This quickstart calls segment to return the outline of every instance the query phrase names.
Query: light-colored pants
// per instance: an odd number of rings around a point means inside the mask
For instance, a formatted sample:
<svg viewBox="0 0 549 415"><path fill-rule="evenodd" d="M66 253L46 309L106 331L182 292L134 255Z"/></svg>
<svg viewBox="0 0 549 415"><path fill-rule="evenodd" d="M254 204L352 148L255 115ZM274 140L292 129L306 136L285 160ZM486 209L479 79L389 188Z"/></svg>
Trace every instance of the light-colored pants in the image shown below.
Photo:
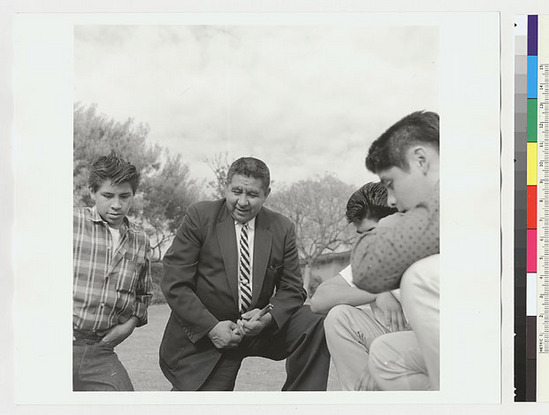
<svg viewBox="0 0 549 415"><path fill-rule="evenodd" d="M408 331L385 334L374 341L371 347L371 354L369 362L369 368L370 374L379 389L384 390L400 391L409 390L430 390L431 388L424 359L416 336L413 331Z"/></svg>
<svg viewBox="0 0 549 415"><path fill-rule="evenodd" d="M400 285L401 291L401 302L409 324L414 332L403 332L387 334L377 339L371 346L369 366L370 372L376 383L383 390L439 390L440 365L439 356L439 334L440 330L439 315L440 306L439 299L439 254L422 259L413 264L404 274Z"/></svg>
<svg viewBox="0 0 549 415"><path fill-rule="evenodd" d="M359 308L347 305L339 305L332 308L326 317L324 324L327 345L335 365L342 390L356 390L359 381L361 378L362 390L376 390L375 385L368 372L368 361L371 343L380 336L390 331L377 321L369 307Z"/></svg>

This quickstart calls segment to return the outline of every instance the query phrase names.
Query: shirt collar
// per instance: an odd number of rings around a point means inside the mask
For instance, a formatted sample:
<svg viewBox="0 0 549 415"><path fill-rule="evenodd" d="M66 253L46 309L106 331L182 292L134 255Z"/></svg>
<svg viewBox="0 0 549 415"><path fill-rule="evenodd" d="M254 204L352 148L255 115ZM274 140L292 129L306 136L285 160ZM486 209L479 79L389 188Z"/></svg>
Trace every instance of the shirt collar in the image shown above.
<svg viewBox="0 0 549 415"><path fill-rule="evenodd" d="M256 217L255 217L250 220L251 221L246 222L247 224L248 229L253 230L255 227L255 223ZM238 220L234 220L235 226L240 226L244 225L242 223L237 221Z"/></svg>
<svg viewBox="0 0 549 415"><path fill-rule="evenodd" d="M95 205L91 210L90 216L90 220L97 223L102 223L106 226L108 227L109 226L107 222L102 219L102 218L97 211L97 209ZM129 228L129 221L127 217L124 217L123 222L120 228L121 234L125 233Z"/></svg>

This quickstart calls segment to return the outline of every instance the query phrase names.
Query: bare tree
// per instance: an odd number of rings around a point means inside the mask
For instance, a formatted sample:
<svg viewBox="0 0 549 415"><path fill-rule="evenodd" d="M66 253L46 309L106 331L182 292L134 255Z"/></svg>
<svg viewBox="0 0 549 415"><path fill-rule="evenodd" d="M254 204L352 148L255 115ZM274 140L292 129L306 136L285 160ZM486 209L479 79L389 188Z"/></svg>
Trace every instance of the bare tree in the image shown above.
<svg viewBox="0 0 549 415"><path fill-rule="evenodd" d="M201 194L194 180L190 176L188 165L182 163L180 153L172 157L166 149L165 156L157 172L149 178L142 186L143 192L146 197L142 204L143 227L151 237L151 248L156 259L162 259L163 253L163 247L174 235L180 225L188 207L193 203L201 199Z"/></svg>
<svg viewBox="0 0 549 415"><path fill-rule="evenodd" d="M208 182L209 187L213 190L213 197L217 199L222 199L225 195L225 191L226 185L227 175L230 165L228 158L228 152L222 153L217 153L211 158L207 157L203 160L210 168L214 174L215 180Z"/></svg>
<svg viewBox="0 0 549 415"><path fill-rule="evenodd" d="M348 199L355 189L351 186L344 183L332 175L327 173L323 176L300 181L273 194L268 200L268 206L290 218L296 226L298 252L305 263L305 268L303 277L305 286L308 292L312 266L322 254L349 248L356 237L345 220L345 207Z"/></svg>

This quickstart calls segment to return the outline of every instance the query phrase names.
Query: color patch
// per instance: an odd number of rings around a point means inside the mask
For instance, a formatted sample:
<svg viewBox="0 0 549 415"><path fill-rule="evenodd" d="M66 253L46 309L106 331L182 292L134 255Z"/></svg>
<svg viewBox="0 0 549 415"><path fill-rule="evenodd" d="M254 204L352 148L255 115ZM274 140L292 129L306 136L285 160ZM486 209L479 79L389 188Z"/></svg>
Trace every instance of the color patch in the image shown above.
<svg viewBox="0 0 549 415"><path fill-rule="evenodd" d="M537 268L537 230L527 230L527 273L535 273Z"/></svg>
<svg viewBox="0 0 549 415"><path fill-rule="evenodd" d="M538 55L538 15L528 15L528 30L527 34L528 40L528 55Z"/></svg>
<svg viewBox="0 0 549 415"><path fill-rule="evenodd" d="M537 229L537 186L527 186L527 229Z"/></svg>
<svg viewBox="0 0 549 415"><path fill-rule="evenodd" d="M528 98L527 103L527 142L537 142L537 106L538 100L534 98Z"/></svg>
<svg viewBox="0 0 549 415"><path fill-rule="evenodd" d="M538 57L529 55L528 58L527 86L527 98L537 98L538 80L537 71Z"/></svg>
<svg viewBox="0 0 549 415"><path fill-rule="evenodd" d="M527 186L537 186L537 165L538 167L537 158L537 143L533 142L531 143L527 143Z"/></svg>
<svg viewBox="0 0 549 415"><path fill-rule="evenodd" d="M536 316L536 310L537 302L536 295L537 273L527 273L527 289L526 316Z"/></svg>

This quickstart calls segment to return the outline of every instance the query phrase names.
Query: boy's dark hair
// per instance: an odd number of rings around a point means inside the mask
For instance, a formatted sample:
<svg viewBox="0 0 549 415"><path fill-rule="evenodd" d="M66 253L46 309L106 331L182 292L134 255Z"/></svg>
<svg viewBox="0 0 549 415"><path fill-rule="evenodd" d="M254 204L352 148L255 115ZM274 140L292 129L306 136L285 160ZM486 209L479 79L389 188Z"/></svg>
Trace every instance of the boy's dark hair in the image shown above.
<svg viewBox="0 0 549 415"><path fill-rule="evenodd" d="M428 144L439 151L439 118L438 114L431 112L417 111L403 118L388 129L376 140L371 145L366 160L366 168L374 173L394 167L397 167L405 171L409 171L409 167L406 157L408 149L415 144L420 143Z"/></svg>
<svg viewBox="0 0 549 415"><path fill-rule="evenodd" d="M239 174L248 177L256 178L261 180L263 184L263 189L267 192L270 186L270 173L266 164L261 160L251 157L242 157L232 163L227 173L227 186L231 183L232 179L235 174Z"/></svg>
<svg viewBox="0 0 549 415"><path fill-rule="evenodd" d="M379 221L380 219L397 212L397 208L392 208L387 205L387 201L388 195L387 190L384 185L379 182L370 182L361 187L359 190L355 191L348 201L346 209L346 217L349 223L357 224L367 217L367 218Z"/></svg>
<svg viewBox="0 0 549 415"><path fill-rule="evenodd" d="M89 177L89 185L93 192L96 192L105 180L110 180L112 184L130 183L134 195L135 195L140 179L140 174L134 165L118 156L113 150L108 156L102 156L96 159L92 164Z"/></svg>

